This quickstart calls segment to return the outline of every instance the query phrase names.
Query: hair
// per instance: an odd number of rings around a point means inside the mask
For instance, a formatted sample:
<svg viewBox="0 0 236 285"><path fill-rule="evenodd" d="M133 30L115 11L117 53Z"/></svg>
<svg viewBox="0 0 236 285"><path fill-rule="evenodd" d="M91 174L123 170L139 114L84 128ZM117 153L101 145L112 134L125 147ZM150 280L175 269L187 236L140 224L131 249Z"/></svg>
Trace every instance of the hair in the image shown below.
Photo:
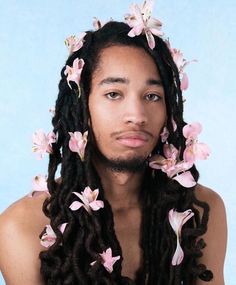
<svg viewBox="0 0 236 285"><path fill-rule="evenodd" d="M143 264L139 272L139 281L135 282L121 274L122 267L122 251L114 229L113 213L110 204L106 199L99 175L96 171L92 162L92 154L94 146L94 135L88 123L90 116L88 105L92 76L98 66L101 52L105 48L113 46L128 46L142 49L152 57L159 71L164 89L167 114L167 127L170 132L168 141L181 150L180 157L182 157L185 144L182 129L186 124L183 119L183 101L178 71L167 45L160 37L155 36L156 47L152 50L148 47L145 35L140 35L132 38L127 35L130 30L129 26L122 22L110 21L97 31L88 31L84 39L83 47L69 56L65 64L71 66L76 58L83 58L85 64L81 75L80 86L81 97L71 81L72 90L68 85L64 66L61 72L61 79L59 85L59 93L56 103L55 114L52 119L53 131L58 134L58 140L53 145L53 152L50 156L48 170L48 188L51 195L44 202L43 211L50 220L51 225L57 237L56 241L48 250L40 252L41 266L41 271L45 284L51 285L88 284L131 284L188 285L193 284L198 277L206 281L212 280L212 273L202 264L198 264L197 259L202 256L202 250L205 246L204 240L200 237L206 232L209 212L208 204L197 199L195 195L195 187L185 188L159 170L152 170L146 167L140 195L140 201L142 213L141 232L141 247L143 254ZM195 215L182 228L181 245L185 254L183 262L177 266L172 266L171 262L176 246L176 236L168 221L168 211L173 208L180 212L191 208ZM99 188L99 199L104 200L104 208L90 214L82 208L77 211L71 211L69 207L75 198L74 192L82 192L87 185L92 189ZM86 148L84 162L80 159L79 155L69 150L69 132L79 131L83 133L88 130L88 140ZM109 247L112 249L113 256L121 255L121 258L114 265L113 273L108 273L102 265L98 255ZM153 151L162 153L163 144L159 141ZM197 182L199 174L194 165L190 170ZM58 226L66 221L68 224L63 234L59 231ZM61 174L60 183L55 176L59 169ZM177 125L177 131L173 130L172 117ZM92 267L91 264L93 260L98 260ZM202 208L202 216L198 209Z"/></svg>

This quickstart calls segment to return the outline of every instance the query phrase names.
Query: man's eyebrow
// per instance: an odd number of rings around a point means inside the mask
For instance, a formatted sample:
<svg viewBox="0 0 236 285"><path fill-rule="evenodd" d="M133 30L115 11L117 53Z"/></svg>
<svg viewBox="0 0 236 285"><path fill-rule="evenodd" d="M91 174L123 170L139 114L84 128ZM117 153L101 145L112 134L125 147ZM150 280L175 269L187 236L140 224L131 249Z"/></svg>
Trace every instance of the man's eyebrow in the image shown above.
<svg viewBox="0 0 236 285"><path fill-rule="evenodd" d="M118 77L108 77L104 79L98 84L101 85L106 84L119 83L128 84L129 82L130 81L126 78Z"/></svg>
<svg viewBox="0 0 236 285"><path fill-rule="evenodd" d="M98 84L100 85L109 84L118 83L127 84L129 83L129 79L121 77L108 77L104 79ZM146 82L147 85L151 85L162 86L162 81L159 79L148 79Z"/></svg>
<svg viewBox="0 0 236 285"><path fill-rule="evenodd" d="M152 85L163 86L162 81L159 79L148 79L147 81L147 85Z"/></svg>

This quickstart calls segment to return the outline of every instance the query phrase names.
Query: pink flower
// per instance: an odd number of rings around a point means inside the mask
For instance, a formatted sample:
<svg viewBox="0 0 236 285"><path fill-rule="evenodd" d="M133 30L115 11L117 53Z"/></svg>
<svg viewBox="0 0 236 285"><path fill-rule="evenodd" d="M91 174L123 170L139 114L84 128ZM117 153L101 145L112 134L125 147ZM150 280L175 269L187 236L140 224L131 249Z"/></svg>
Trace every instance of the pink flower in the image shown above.
<svg viewBox="0 0 236 285"><path fill-rule="evenodd" d="M80 79L84 64L84 61L85 60L76 58L73 62L73 66L71 67L67 65L66 64L66 69L64 73L66 76L67 74L67 81L70 88L72 89L71 84L70 86L70 81L72 81L76 83L79 88L79 85Z"/></svg>
<svg viewBox="0 0 236 285"><path fill-rule="evenodd" d="M200 134L202 130L202 127L200 123L196 122L184 126L183 130L183 134L186 139L186 147L183 154L184 160L184 161L193 163L198 159L204 160L207 159L210 154L210 148L206 144L198 142L198 134Z"/></svg>
<svg viewBox="0 0 236 285"><path fill-rule="evenodd" d="M69 54L73 54L72 53L77 51L83 46L84 38L86 34L85 32L81 33L78 39L76 36L72 36L68 37L65 41L65 45L66 45L69 51Z"/></svg>
<svg viewBox="0 0 236 285"><path fill-rule="evenodd" d="M94 19L93 22L93 26L95 29L96 30L100 30L98 29L102 28L102 27L104 24L96 17L92 18Z"/></svg>
<svg viewBox="0 0 236 285"><path fill-rule="evenodd" d="M169 46L173 59L178 69L180 76L181 86L181 90L184 91L188 88L188 84L189 82L187 74L184 71L185 67L190 63L192 62L196 62L196 60L188 61L183 57L183 53L179 50L174 48L172 48ZM168 43L167 43L168 45L170 44Z"/></svg>
<svg viewBox="0 0 236 285"><path fill-rule="evenodd" d="M180 243L182 226L192 217L194 216L194 214L191 209L189 209L183 212L178 212L173 209L171 209L168 214L169 222L176 235L177 239L177 246L174 255L172 259L172 265L174 266L178 265L182 262L184 255L184 253L181 247Z"/></svg>
<svg viewBox="0 0 236 285"><path fill-rule="evenodd" d="M33 142L32 151L37 153L38 154L37 158L42 160L43 154L48 153L52 153L52 143L55 143L57 140L57 135L53 132L48 133L48 135L47 135L40 129L33 134L32 141Z"/></svg>
<svg viewBox="0 0 236 285"><path fill-rule="evenodd" d="M180 79L181 82L180 87L181 90L184 91L188 89L189 83L188 77L186 73L182 73Z"/></svg>
<svg viewBox="0 0 236 285"><path fill-rule="evenodd" d="M100 200L97 200L97 198L99 194L99 189L96 189L92 191L90 187L88 185L81 193L81 194L77 192L72 192L83 202L75 201L68 207L73 211L75 211L81 208L82 207L84 207L87 212L91 214L91 210L96 211L104 207L104 202Z"/></svg>
<svg viewBox="0 0 236 285"><path fill-rule="evenodd" d="M28 195L29 197L33 197L44 192L49 195L50 195L47 187L47 176L42 175L39 175L35 176L32 182L32 193L31 191Z"/></svg>
<svg viewBox="0 0 236 285"><path fill-rule="evenodd" d="M193 186L197 184L196 183L190 171L186 171L191 168L193 164L189 162L181 161L178 162L179 151L171 144L165 144L163 147L163 152L165 157L164 157L160 155L155 155L150 159L149 166L154 169L161 169L165 174L166 172L167 176L175 180L183 186L188 188Z"/></svg>
<svg viewBox="0 0 236 285"><path fill-rule="evenodd" d="M120 256L118 256L112 257L112 252L111 248L106 249L108 250L102 252L102 253L98 254L101 256L102 260L102 264L109 273L111 273L113 270L113 265L114 265L116 261L120 259ZM92 265L96 263L97 262L95 261L90 264Z"/></svg>
<svg viewBox="0 0 236 285"><path fill-rule="evenodd" d="M162 30L161 32L162 23L158 20L154 18L151 17L154 2L151 0L145 0L142 6L140 8L140 6L136 4L132 4L130 7L130 13L125 15L125 20L130 27L132 28L128 34L128 36L133 37L139 35L144 32L146 36L148 43L149 46L152 50L155 46L155 40L153 35L160 36L164 35L163 34Z"/></svg>
<svg viewBox="0 0 236 285"><path fill-rule="evenodd" d="M193 143L187 146L184 152L183 156L185 161L188 162L192 162L194 163L197 159L204 160L208 158L210 154L210 149L207 144L203 143L193 142Z"/></svg>
<svg viewBox="0 0 236 285"><path fill-rule="evenodd" d="M188 171L193 165L196 159L205 159L209 156L210 152L209 148L206 144L202 143L198 143L197 136L201 132L202 128L201 124L196 122L191 124L187 125L183 128L183 134L186 139L186 147L183 153L183 160L179 162L179 153L177 149L171 144L164 144L163 149L164 157L158 154L151 157L149 162L149 166L154 169L160 169L167 174L167 176L175 180L183 186L188 188L196 185L196 182L193 177L190 171ZM164 129L161 136L163 142L167 139L168 131ZM172 122L174 130L178 127L172 118Z"/></svg>
<svg viewBox="0 0 236 285"><path fill-rule="evenodd" d="M165 144L163 147L163 152L165 156L166 157L164 157L160 155L156 155L151 158L149 165L152 168L156 169L160 169L168 175L168 177L173 177L176 173L176 166L178 154L179 153L177 149L171 144Z"/></svg>
<svg viewBox="0 0 236 285"><path fill-rule="evenodd" d="M56 238L57 238L55 233L50 225L46 225L46 231L41 238L41 242L40 240L41 245L47 248L51 246L56 242ZM68 223L62 223L58 228L61 232L63 234L66 227Z"/></svg>
<svg viewBox="0 0 236 285"><path fill-rule="evenodd" d="M187 144L192 142L192 141L197 139L198 135L202 132L202 128L201 124L197 122L193 122L193 123L185 125L183 129L183 134L186 139L187 139L186 142Z"/></svg>
<svg viewBox="0 0 236 285"><path fill-rule="evenodd" d="M186 60L185 58L184 60L183 53L181 51L175 48L170 48L172 55L174 61L180 73L184 72L183 71L183 70L188 63Z"/></svg>
<svg viewBox="0 0 236 285"><path fill-rule="evenodd" d="M75 133L69 132L70 137L71 137L69 141L69 147L72 152L77 152L79 155L82 161L84 160L84 155L87 142L88 132L89 131L87 131L83 133L83 136L81 132L73 132Z"/></svg>

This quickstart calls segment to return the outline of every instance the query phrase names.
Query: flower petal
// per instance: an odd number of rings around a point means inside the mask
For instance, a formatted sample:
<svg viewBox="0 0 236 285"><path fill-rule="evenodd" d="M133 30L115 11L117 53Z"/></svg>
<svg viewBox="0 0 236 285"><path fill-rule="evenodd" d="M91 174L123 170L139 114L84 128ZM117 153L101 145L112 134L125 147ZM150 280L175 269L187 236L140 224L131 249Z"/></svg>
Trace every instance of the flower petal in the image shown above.
<svg viewBox="0 0 236 285"><path fill-rule="evenodd" d="M150 30L146 30L145 32L149 47L151 48L149 49L154 49L155 45L155 40L153 35Z"/></svg>
<svg viewBox="0 0 236 285"><path fill-rule="evenodd" d="M180 88L181 88L182 91L188 90L187 89L189 85L189 82L188 77L186 73L183 73L182 75Z"/></svg>
<svg viewBox="0 0 236 285"><path fill-rule="evenodd" d="M35 176L32 182L32 191L26 196L30 197L34 197L38 196L43 193L50 195L47 186L47 176L45 175L40 175L42 174Z"/></svg>
<svg viewBox="0 0 236 285"><path fill-rule="evenodd" d="M44 153L52 153L52 149L51 145L56 141L56 137L58 137L52 132L51 132L47 135L44 133L42 129L41 129L33 133L32 140L33 145L32 147L32 151L37 153L37 159L42 159Z"/></svg>
<svg viewBox="0 0 236 285"><path fill-rule="evenodd" d="M176 236L180 237L181 235L181 231L182 227L190 218L194 216L193 210L189 209L183 212L179 212L174 209L171 209L168 214L168 216L169 222L172 228L176 235Z"/></svg>
<svg viewBox="0 0 236 285"><path fill-rule="evenodd" d="M165 144L163 147L163 152L165 156L167 159L171 159L176 160L178 156L179 151L178 150L173 144Z"/></svg>
<svg viewBox="0 0 236 285"><path fill-rule="evenodd" d="M73 62L73 66L71 67L67 65L64 73L67 77L67 81L70 88L72 89L71 84L70 86L70 81L75 82L79 88L80 77L83 69L84 64L84 60L82 59L76 58Z"/></svg>
<svg viewBox="0 0 236 285"><path fill-rule="evenodd" d="M98 261L94 261L89 264L92 266Z"/></svg>
<svg viewBox="0 0 236 285"><path fill-rule="evenodd" d="M41 245L47 248L48 248L54 244L56 240L54 237L52 237L48 236L45 232L43 235L44 236L42 236L40 241Z"/></svg>
<svg viewBox="0 0 236 285"><path fill-rule="evenodd" d="M184 255L183 251L180 245L180 241L181 235L182 226L192 217L194 216L193 210L189 209L183 212L178 212L174 209L171 209L168 214L168 216L169 222L172 228L176 235L177 241L177 246L174 255L172 259L172 264L173 266L178 265L182 262Z"/></svg>
<svg viewBox="0 0 236 285"><path fill-rule="evenodd" d="M183 128L183 134L186 139L196 139L199 134L201 133L202 129L202 128L201 124L197 122L193 122L193 123L185 125Z"/></svg>
<svg viewBox="0 0 236 285"><path fill-rule="evenodd" d="M136 26L131 29L128 34L129 37L133 37L137 36L141 34L143 29L143 24L140 24Z"/></svg>
<svg viewBox="0 0 236 285"><path fill-rule="evenodd" d="M90 206L92 210L96 211L100 209L100 208L104 208L104 202L100 200L95 200L97 201L94 201L90 203L89 202L89 206Z"/></svg>
<svg viewBox="0 0 236 285"><path fill-rule="evenodd" d="M149 161L149 167L150 167L154 169L161 169L163 165L164 164L166 159L162 156L160 155L155 155L151 157Z"/></svg>
<svg viewBox="0 0 236 285"><path fill-rule="evenodd" d="M174 254L172 260L172 265L175 266L181 264L182 261L184 257L184 253L180 245L179 239L177 237L177 246Z"/></svg>
<svg viewBox="0 0 236 285"><path fill-rule="evenodd" d="M194 144L194 148L195 158L198 159L203 160L207 159L210 154L210 149L208 145L204 143L196 143Z"/></svg>
<svg viewBox="0 0 236 285"><path fill-rule="evenodd" d="M74 201L69 207L72 211L75 211L81 208L83 205L82 203L78 201Z"/></svg>
<svg viewBox="0 0 236 285"><path fill-rule="evenodd" d="M188 172L185 172L174 177L172 178L175 180L180 184L185 187L188 188L192 187L196 185L196 182L193 177L190 171L186 171Z"/></svg>
<svg viewBox="0 0 236 285"><path fill-rule="evenodd" d="M73 54L72 53L77 51L83 46L84 38L86 34L85 32L81 33L78 39L76 36L72 36L68 37L65 41L65 45L68 47L69 53L69 54Z"/></svg>
<svg viewBox="0 0 236 285"><path fill-rule="evenodd" d="M93 19L93 26L95 30L100 30L98 29L102 28L103 24L102 23L97 17L93 17L94 21Z"/></svg>
<svg viewBox="0 0 236 285"><path fill-rule="evenodd" d="M65 229L68 224L69 223L64 223L62 224L58 227L62 234L64 233Z"/></svg>
<svg viewBox="0 0 236 285"><path fill-rule="evenodd" d="M56 235L51 226L52 225L46 225L46 230L42 237L41 238L40 242L42 246L46 247L47 248L51 246L55 243L56 239Z"/></svg>
<svg viewBox="0 0 236 285"><path fill-rule="evenodd" d="M184 149L183 157L186 162L190 162L194 163L197 159L203 160L207 159L210 154L210 149L207 144L194 142L191 144L186 146L185 151Z"/></svg>
<svg viewBox="0 0 236 285"><path fill-rule="evenodd" d="M97 189L93 191L91 189L88 185L87 188L86 186L83 192L83 196L87 198L86 199L90 202L97 198L98 194L98 189Z"/></svg>
<svg viewBox="0 0 236 285"><path fill-rule="evenodd" d="M69 149L73 152L77 152L79 155L82 161L84 160L84 156L85 150L87 143L88 131L84 132L82 136L82 133L77 131L78 132L71 133L73 132L69 132L70 137L69 144Z"/></svg>
<svg viewBox="0 0 236 285"><path fill-rule="evenodd" d="M113 271L113 266L116 261L120 259L120 256L118 256L112 257L112 252L111 248L108 248L108 249L99 255L102 257L103 261L102 263L106 270L110 273Z"/></svg>
<svg viewBox="0 0 236 285"><path fill-rule="evenodd" d="M99 189L96 189L92 191L90 187L88 186L86 187L85 187L84 191L81 192L81 194L77 192L73 192L83 203L76 201L71 204L70 207L73 211L73 209L77 210L78 209L82 206L91 214L91 209L95 211L99 210L99 209L104 207L104 202L100 200L97 200L97 198L99 194Z"/></svg>

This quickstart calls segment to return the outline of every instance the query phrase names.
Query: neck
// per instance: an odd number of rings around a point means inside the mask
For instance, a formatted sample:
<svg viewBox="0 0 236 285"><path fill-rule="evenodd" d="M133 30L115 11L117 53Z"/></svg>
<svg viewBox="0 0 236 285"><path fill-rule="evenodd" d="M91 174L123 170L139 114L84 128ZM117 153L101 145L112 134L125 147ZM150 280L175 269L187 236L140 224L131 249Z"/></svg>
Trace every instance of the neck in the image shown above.
<svg viewBox="0 0 236 285"><path fill-rule="evenodd" d="M113 210L126 209L135 207L139 207L139 194L141 189L142 179L143 179L144 171L135 173L115 171L103 165L104 164L96 160L95 167L100 177L104 190L105 197L109 202Z"/></svg>

